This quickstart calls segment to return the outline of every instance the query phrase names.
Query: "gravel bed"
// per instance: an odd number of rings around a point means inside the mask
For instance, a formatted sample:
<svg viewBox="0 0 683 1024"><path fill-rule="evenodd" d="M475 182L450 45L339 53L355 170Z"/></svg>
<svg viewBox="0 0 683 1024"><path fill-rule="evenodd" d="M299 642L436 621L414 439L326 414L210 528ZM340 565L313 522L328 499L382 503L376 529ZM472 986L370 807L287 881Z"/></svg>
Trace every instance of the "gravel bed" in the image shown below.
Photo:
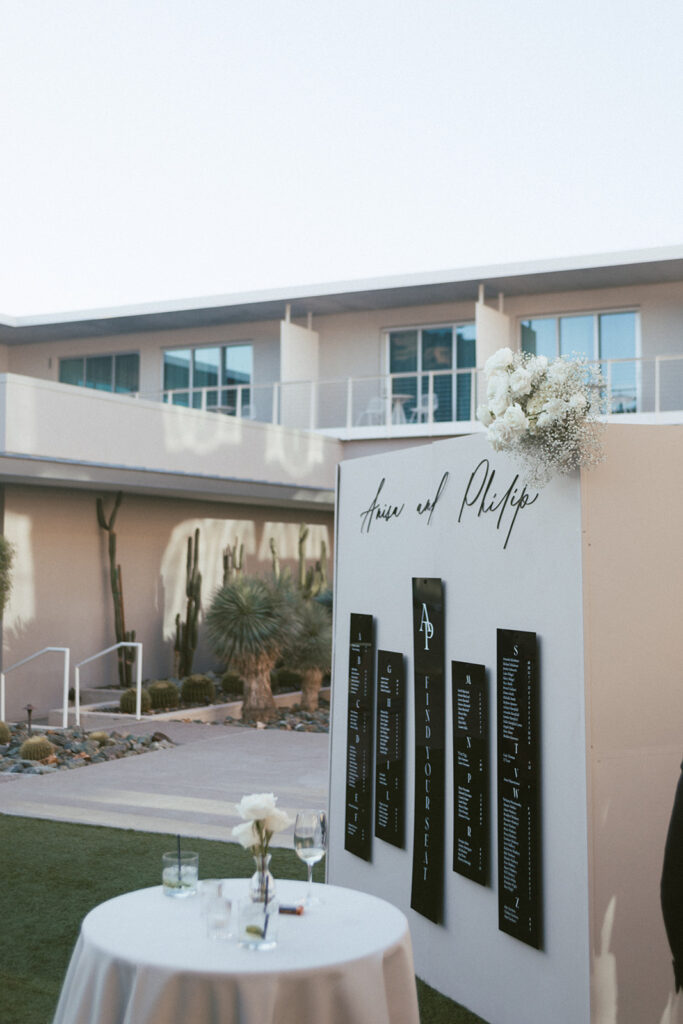
<svg viewBox="0 0 683 1024"><path fill-rule="evenodd" d="M10 726L11 736L9 744L0 747L0 774L19 774L42 775L138 755L160 749L174 747L174 743L159 731L147 736L135 736L129 733L93 731L87 732L79 727L62 730L34 730L32 734L45 736L53 746L53 753L41 762L22 759L20 755L21 744L29 737L26 725Z"/></svg>
<svg viewBox="0 0 683 1024"><path fill-rule="evenodd" d="M329 723L330 711L329 704L321 700L319 707L315 712L304 711L299 704L277 709L276 717L268 723L259 722L248 723L228 715L224 720L222 724L241 726L246 728L275 729L323 733L329 732Z"/></svg>

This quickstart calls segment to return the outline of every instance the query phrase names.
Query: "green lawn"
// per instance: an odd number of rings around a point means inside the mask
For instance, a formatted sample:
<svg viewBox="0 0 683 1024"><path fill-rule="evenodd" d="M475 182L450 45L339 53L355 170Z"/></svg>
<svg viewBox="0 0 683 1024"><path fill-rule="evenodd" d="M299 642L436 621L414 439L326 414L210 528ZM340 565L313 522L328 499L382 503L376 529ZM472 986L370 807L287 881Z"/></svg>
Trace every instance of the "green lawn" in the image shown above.
<svg viewBox="0 0 683 1024"><path fill-rule="evenodd" d="M0 870L3 875L0 902L0 1020L4 1024L50 1024L82 918L94 906L120 893L158 884L161 853L174 846L176 837L0 815ZM191 846L199 851L202 877L249 877L249 862L242 848L235 844L192 839ZM486 1024L482 1020L418 981L421 1024ZM273 850L272 867L275 877L305 878L305 868L292 850ZM323 864L315 869L322 881Z"/></svg>

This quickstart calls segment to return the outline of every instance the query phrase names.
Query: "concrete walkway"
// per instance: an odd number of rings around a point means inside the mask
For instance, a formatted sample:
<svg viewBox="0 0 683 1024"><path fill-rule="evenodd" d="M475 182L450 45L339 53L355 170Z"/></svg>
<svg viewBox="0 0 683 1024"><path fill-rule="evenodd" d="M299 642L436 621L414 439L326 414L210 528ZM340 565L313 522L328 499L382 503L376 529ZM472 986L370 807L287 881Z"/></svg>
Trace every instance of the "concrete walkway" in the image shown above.
<svg viewBox="0 0 683 1024"><path fill-rule="evenodd" d="M1 776L7 784L0 786L0 813L156 832L177 833L187 837L229 840L232 826L239 821L234 808L242 795L254 792L274 792L279 806L293 816L297 810L327 806L329 742L327 734L187 723L142 721L129 731L139 736L158 729L177 743L178 747L46 775L21 775ZM273 845L291 846L291 830L273 838Z"/></svg>

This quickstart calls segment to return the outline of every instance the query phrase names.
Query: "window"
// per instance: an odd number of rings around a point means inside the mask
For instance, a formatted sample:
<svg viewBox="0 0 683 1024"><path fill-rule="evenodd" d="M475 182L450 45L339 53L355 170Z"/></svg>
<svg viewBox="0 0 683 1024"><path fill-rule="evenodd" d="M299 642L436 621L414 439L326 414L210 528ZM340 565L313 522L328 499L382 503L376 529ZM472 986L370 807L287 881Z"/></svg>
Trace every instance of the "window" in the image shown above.
<svg viewBox="0 0 683 1024"><path fill-rule="evenodd" d="M182 349L171 349L164 352L163 384L165 401L169 401L173 404L200 408L219 409L230 414L249 415L251 406L251 387L253 375L253 352L251 343L241 343L227 346L205 346Z"/></svg>
<svg viewBox="0 0 683 1024"><path fill-rule="evenodd" d="M521 325L521 342L523 351L553 359L559 356L580 355L591 361L600 361L602 372L610 384L610 412L635 412L637 408L637 313L629 311L536 318L523 321Z"/></svg>
<svg viewBox="0 0 683 1024"><path fill-rule="evenodd" d="M59 359L59 382L92 388L98 390L127 394L139 391L139 353L127 353L123 354L88 356Z"/></svg>
<svg viewBox="0 0 683 1024"><path fill-rule="evenodd" d="M472 377L466 370L476 366L475 324L470 324L414 328L388 332L389 359L389 371L391 375L392 405L410 422L424 422L430 420L430 407L433 421L471 420Z"/></svg>

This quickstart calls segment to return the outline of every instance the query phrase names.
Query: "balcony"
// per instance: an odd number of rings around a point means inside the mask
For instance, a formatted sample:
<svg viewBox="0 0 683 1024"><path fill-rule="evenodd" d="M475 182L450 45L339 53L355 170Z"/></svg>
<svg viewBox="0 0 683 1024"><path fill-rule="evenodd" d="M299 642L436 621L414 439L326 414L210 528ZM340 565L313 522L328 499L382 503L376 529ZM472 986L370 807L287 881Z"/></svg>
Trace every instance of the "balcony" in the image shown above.
<svg viewBox="0 0 683 1024"><path fill-rule="evenodd" d="M49 483L83 487L103 486L187 497L320 507L333 503L336 469L342 447L335 439L235 416L219 418L202 409L184 409L134 397L11 374L0 374L0 470L5 480Z"/></svg>
<svg viewBox="0 0 683 1024"><path fill-rule="evenodd" d="M247 385L167 391L155 398L171 405L187 407L249 420L322 433L345 440L371 438L450 435L470 432L476 419L476 408L485 398L486 384L482 368L418 373L389 374L384 376L277 382L266 385ZM607 415L649 422L680 421L683 414L683 355L663 355L651 358L605 360L600 363L606 384Z"/></svg>

